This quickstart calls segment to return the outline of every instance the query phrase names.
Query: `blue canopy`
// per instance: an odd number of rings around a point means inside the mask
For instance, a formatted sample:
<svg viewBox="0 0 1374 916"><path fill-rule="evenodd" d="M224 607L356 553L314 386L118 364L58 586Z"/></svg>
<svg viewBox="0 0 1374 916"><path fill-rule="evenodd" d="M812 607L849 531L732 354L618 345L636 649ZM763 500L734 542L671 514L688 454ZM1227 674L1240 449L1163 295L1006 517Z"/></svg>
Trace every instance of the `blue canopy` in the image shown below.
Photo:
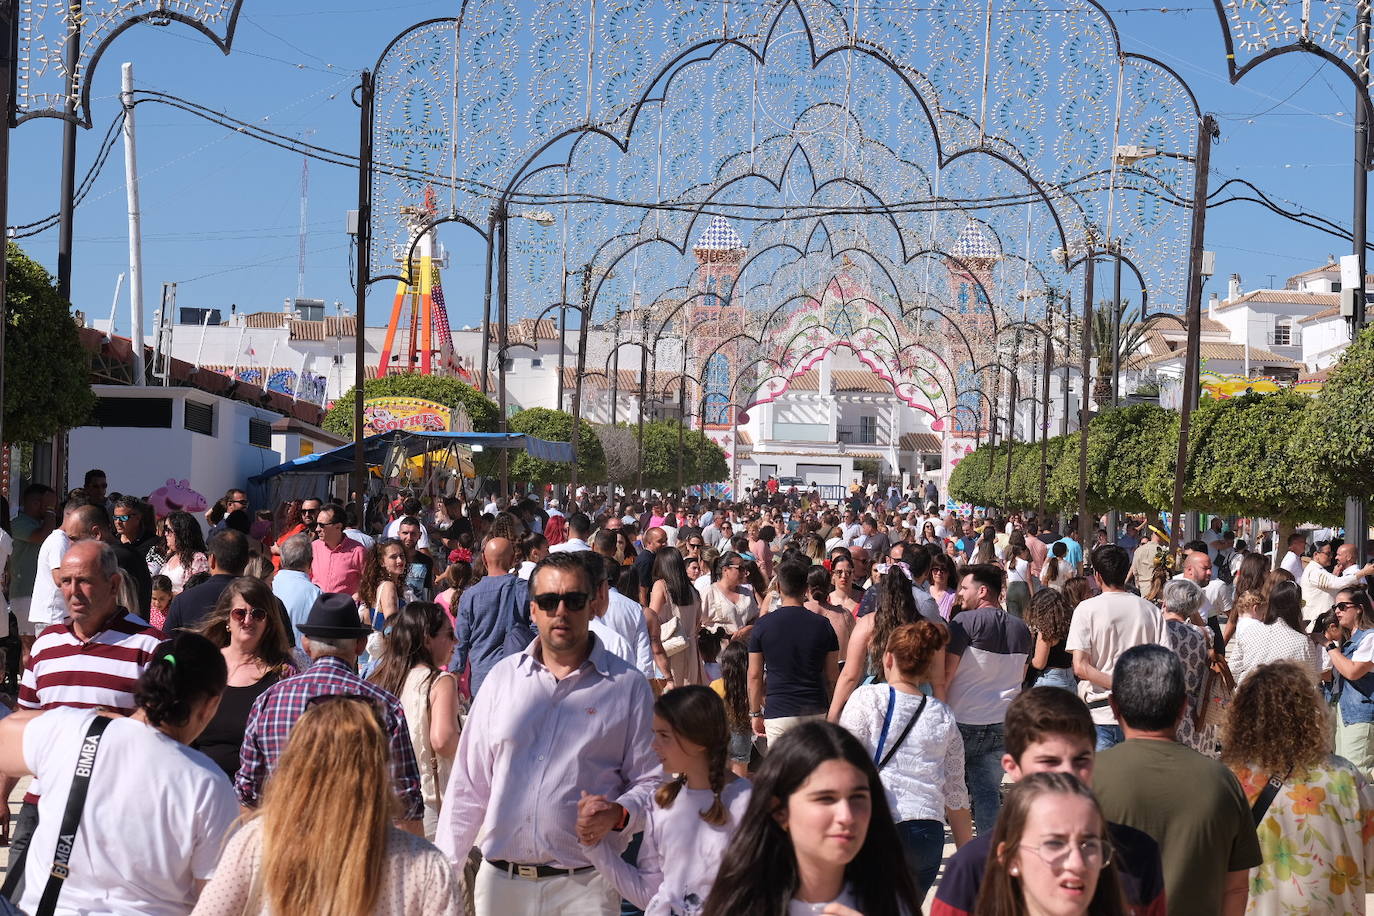
<svg viewBox="0 0 1374 916"><path fill-rule="evenodd" d="M418 432L397 430L368 437L363 442L367 464L374 466L384 464L393 447L402 446L409 457L447 448L452 445L477 446L484 448L520 448L537 459L569 463L574 460L571 443L548 441L522 433ZM261 484L270 479L287 474L332 475L349 473L354 467L355 443L350 443L330 451L303 456L268 469L249 480L254 484Z"/></svg>

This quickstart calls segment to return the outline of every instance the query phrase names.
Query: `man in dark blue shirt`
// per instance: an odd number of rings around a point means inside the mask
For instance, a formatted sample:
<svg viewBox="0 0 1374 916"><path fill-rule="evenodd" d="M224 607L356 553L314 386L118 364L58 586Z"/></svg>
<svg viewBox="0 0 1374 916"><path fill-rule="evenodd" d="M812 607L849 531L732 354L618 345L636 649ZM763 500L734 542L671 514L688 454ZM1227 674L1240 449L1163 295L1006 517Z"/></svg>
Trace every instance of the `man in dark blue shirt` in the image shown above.
<svg viewBox="0 0 1374 916"><path fill-rule="evenodd" d="M748 693L754 731L774 742L791 727L810 718L821 718L826 714L838 675L839 645L834 629L826 618L804 608L806 581L810 566L794 561L781 563L776 574L783 605L758 619L749 636Z"/></svg>
<svg viewBox="0 0 1374 916"><path fill-rule="evenodd" d="M490 669L505 657L507 638L514 629L523 628L529 633L529 584L510 571L514 564L514 546L508 538L489 539L482 550L487 575L464 592L460 600L456 617L456 644L453 670L458 671L471 662L471 691L475 695Z"/></svg>

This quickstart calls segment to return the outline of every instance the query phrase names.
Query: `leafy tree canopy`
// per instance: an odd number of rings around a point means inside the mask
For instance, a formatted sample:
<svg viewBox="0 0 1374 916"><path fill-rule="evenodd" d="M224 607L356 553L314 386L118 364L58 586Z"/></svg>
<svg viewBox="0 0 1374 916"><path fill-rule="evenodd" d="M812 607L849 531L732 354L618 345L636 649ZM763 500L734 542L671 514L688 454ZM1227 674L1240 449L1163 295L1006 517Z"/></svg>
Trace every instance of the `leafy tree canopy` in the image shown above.
<svg viewBox="0 0 1374 916"><path fill-rule="evenodd" d="M531 408L516 413L509 422L510 430L550 441L571 442L573 425L571 413L545 408ZM566 483L570 481L573 464L537 459L525 452L514 452L511 459L509 472L512 479L541 483ZM593 425L582 419L579 423L578 453L579 481L589 483L599 483L606 481L606 457L600 440Z"/></svg>
<svg viewBox="0 0 1374 916"><path fill-rule="evenodd" d="M96 402L89 383L89 357L80 343L78 332L70 312L70 304L59 296L50 274L12 242L7 247L6 315L8 322L5 332L4 438L12 442L28 442L47 439L61 430L82 425L87 419Z"/></svg>

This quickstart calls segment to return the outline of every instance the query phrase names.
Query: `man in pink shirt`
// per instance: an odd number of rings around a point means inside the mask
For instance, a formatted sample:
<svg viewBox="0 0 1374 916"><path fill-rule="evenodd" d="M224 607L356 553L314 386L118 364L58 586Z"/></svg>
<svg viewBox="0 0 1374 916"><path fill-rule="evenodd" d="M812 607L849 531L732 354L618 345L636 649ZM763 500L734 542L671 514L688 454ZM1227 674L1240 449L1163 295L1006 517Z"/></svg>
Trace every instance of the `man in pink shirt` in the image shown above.
<svg viewBox="0 0 1374 916"><path fill-rule="evenodd" d="M363 544L344 535L344 514L341 507L331 504L320 509L317 518L319 537L312 543L313 557L311 569L311 579L323 592L357 595L367 555Z"/></svg>
<svg viewBox="0 0 1374 916"><path fill-rule="evenodd" d="M474 883L476 916L616 916L620 911L619 894L591 864L578 840L610 842L618 853L641 824L663 773L652 750L652 691L642 673L608 651L589 630L594 595L585 565L576 553L550 553L531 573L529 615L539 634L525 650L501 660L491 670L476 697L462 735L440 813L434 842L461 871L480 832L482 861ZM579 824L578 803L584 794L595 796L595 813Z"/></svg>

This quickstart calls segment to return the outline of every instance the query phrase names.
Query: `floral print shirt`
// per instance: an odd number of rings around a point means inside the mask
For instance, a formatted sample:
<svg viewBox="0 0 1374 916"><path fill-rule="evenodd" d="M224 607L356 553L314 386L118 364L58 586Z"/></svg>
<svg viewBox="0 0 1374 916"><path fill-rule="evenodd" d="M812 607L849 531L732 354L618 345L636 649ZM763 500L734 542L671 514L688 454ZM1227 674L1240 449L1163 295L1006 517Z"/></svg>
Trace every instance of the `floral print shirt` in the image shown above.
<svg viewBox="0 0 1374 916"><path fill-rule="evenodd" d="M1250 870L1248 913L1269 916L1318 913L1365 914L1366 894L1374 877L1374 788L1357 768L1343 758L1330 754L1322 764L1303 774L1290 776L1276 795L1257 831L1264 859L1263 864ZM1251 805L1262 791L1270 774L1243 766L1235 771Z"/></svg>

